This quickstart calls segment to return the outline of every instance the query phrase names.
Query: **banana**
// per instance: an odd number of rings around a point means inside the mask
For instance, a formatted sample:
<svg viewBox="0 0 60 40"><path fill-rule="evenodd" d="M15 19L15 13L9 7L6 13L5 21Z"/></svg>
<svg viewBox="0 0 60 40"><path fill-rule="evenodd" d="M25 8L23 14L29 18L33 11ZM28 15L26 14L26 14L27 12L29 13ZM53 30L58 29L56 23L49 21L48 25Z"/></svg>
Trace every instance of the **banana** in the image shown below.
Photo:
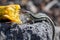
<svg viewBox="0 0 60 40"><path fill-rule="evenodd" d="M10 22L16 22L14 23L22 24L22 22L20 18L19 19L20 14L19 13L20 9L21 9L19 5L17 4L14 5L13 3L12 5L0 6L0 21L3 17L5 19L6 18L10 20L12 21Z"/></svg>

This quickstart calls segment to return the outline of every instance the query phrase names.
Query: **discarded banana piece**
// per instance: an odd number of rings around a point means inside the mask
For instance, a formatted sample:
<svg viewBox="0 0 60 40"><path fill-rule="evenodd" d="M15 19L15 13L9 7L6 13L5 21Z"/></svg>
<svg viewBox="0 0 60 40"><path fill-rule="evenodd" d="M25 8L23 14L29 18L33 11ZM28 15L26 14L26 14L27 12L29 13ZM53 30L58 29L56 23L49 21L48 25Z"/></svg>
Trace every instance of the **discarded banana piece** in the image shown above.
<svg viewBox="0 0 60 40"><path fill-rule="evenodd" d="M8 19L12 21L10 22L14 22L17 23L22 24L22 22L20 18L19 17L20 13L19 15L20 8L21 9L19 5L15 4L14 6L12 3L12 5L0 6L0 20L4 19L4 21L6 17Z"/></svg>

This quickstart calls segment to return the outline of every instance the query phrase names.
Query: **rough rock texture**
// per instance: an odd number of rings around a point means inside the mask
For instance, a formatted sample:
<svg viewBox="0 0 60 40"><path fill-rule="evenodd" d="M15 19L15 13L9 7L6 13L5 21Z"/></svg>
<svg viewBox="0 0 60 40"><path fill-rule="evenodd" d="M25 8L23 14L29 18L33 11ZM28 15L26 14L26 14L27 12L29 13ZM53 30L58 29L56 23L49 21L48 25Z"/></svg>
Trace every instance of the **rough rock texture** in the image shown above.
<svg viewBox="0 0 60 40"><path fill-rule="evenodd" d="M19 25L12 23L0 23L0 40L52 40L53 36L52 38L53 32L53 30L51 25L46 22L40 22L42 23L29 24L25 24Z"/></svg>

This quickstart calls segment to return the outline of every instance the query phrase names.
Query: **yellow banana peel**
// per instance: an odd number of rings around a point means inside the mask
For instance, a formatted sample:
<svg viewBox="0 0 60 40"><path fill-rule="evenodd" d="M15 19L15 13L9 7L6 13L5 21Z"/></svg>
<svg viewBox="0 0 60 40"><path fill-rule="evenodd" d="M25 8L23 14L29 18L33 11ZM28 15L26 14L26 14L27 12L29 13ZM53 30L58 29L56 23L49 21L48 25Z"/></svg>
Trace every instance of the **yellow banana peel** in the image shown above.
<svg viewBox="0 0 60 40"><path fill-rule="evenodd" d="M16 22L14 23L22 24L22 22L20 18L18 17L20 16L19 12L21 8L20 7L18 4L12 4L12 5L0 6L0 21L3 17L5 19L6 18L10 20L12 21L10 22Z"/></svg>

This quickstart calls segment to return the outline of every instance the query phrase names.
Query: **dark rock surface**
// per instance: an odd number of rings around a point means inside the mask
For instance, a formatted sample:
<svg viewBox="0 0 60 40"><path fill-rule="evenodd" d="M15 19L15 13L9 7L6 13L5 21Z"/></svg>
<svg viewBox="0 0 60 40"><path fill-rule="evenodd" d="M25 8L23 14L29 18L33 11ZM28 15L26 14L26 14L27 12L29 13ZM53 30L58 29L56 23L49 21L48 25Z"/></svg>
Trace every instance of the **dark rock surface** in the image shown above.
<svg viewBox="0 0 60 40"><path fill-rule="evenodd" d="M40 22L42 23L29 24L18 25L13 23L0 23L0 40L52 40L53 36L52 38L53 33L52 26L46 22Z"/></svg>

